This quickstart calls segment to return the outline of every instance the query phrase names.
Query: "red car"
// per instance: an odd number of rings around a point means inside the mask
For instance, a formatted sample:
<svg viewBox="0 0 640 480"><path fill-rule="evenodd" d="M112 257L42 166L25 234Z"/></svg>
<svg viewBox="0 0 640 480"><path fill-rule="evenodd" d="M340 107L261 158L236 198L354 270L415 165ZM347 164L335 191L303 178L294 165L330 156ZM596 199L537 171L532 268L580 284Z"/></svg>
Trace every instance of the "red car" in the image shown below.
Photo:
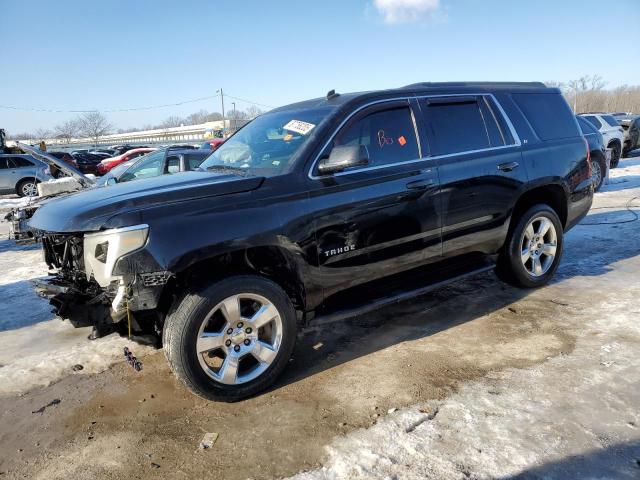
<svg viewBox="0 0 640 480"><path fill-rule="evenodd" d="M200 145L200 149L210 149L211 151L215 151L225 140L221 138L213 138L208 140L207 140Z"/></svg>
<svg viewBox="0 0 640 480"><path fill-rule="evenodd" d="M100 162L97 167L97 175L103 175L110 171L114 167L120 164L141 156L145 155L148 153L157 150L154 148L136 148L128 151L120 155L110 158L105 159Z"/></svg>

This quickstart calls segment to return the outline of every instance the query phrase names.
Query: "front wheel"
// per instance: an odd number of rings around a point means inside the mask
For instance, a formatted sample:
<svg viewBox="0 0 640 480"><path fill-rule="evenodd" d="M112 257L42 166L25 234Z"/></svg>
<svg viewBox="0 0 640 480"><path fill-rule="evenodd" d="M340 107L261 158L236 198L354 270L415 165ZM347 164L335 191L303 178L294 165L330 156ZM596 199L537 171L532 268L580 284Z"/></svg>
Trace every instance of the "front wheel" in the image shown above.
<svg viewBox="0 0 640 480"><path fill-rule="evenodd" d="M272 384L284 369L293 351L297 331L295 311L288 296L278 285L267 279L256 276L236 276L217 282L186 295L167 317L164 329L165 354L175 375L193 392L209 400L236 401L259 392Z"/></svg>
<svg viewBox="0 0 640 480"><path fill-rule="evenodd" d="M606 171L606 165L605 160L599 157L594 158L592 162L592 180L595 192L599 191L601 187L604 180L604 176Z"/></svg>
<svg viewBox="0 0 640 480"><path fill-rule="evenodd" d="M517 222L516 227L511 229L504 247L498 258L497 273L500 278L515 286L523 288L533 288L542 286L548 283L557 269L561 258L563 243L563 227L555 211L546 204L539 204L530 208Z"/></svg>
<svg viewBox="0 0 640 480"><path fill-rule="evenodd" d="M37 186L37 181L30 179L25 179L18 184L16 188L16 193L21 197L33 197L38 195Z"/></svg>

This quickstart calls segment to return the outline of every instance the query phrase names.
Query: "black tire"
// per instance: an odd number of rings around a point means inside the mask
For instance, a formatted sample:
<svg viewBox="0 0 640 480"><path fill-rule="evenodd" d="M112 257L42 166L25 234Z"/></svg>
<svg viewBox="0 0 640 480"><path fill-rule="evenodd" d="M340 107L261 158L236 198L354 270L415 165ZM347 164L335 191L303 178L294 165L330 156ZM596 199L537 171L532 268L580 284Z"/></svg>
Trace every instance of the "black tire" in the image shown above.
<svg viewBox="0 0 640 480"><path fill-rule="evenodd" d="M519 288L535 288L543 286L548 283L555 273L561 259L563 246L563 227L555 211L549 206L545 204L537 204L526 211L520 218L514 219L516 223L510 230L503 248L499 255L496 270L497 275L504 281ZM521 259L522 249L522 243L524 239L525 230L531 221L540 217L544 217L552 222L556 235L556 253L550 266L545 273L537 277L531 275L524 265Z"/></svg>
<svg viewBox="0 0 640 480"><path fill-rule="evenodd" d="M610 163L610 168L615 168L618 166L621 156L621 148L616 142L609 147L612 149L612 153Z"/></svg>
<svg viewBox="0 0 640 480"><path fill-rule="evenodd" d="M595 170L596 168L599 169L599 176L598 180L595 180L595 171L594 172L594 189L596 192L599 191L604 181L604 178L606 174L606 162L605 158L604 158L599 155L592 157L592 168Z"/></svg>
<svg viewBox="0 0 640 480"><path fill-rule="evenodd" d="M276 283L259 276L243 275L228 278L185 294L171 310L165 322L163 333L165 355L174 374L194 393L208 400L232 402L251 396L265 389L275 382L288 363L295 345L297 330L295 310L289 297ZM201 325L209 312L224 300L236 294L252 294L261 296L269 300L278 311L282 322L282 340L276 356L266 370L256 378L245 383L230 385L219 382L210 377L201 366L196 349L196 343Z"/></svg>
<svg viewBox="0 0 640 480"><path fill-rule="evenodd" d="M25 189L29 189L29 185L33 185L34 188L36 188L38 182L33 179L23 179L17 184L16 188L16 192L18 196L23 197L28 196ZM37 197L37 192L36 195L32 195Z"/></svg>

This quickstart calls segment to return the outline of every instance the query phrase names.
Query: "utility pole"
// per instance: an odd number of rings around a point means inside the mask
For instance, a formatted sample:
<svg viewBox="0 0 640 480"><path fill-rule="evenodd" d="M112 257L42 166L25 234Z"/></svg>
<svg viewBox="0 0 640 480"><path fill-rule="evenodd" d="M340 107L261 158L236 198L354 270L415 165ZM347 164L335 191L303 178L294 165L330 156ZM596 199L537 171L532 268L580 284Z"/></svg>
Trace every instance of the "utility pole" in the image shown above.
<svg viewBox="0 0 640 480"><path fill-rule="evenodd" d="M234 115L233 114L234 124L234 134L237 129L237 118L236 103L234 102L232 102Z"/></svg>
<svg viewBox="0 0 640 480"><path fill-rule="evenodd" d="M219 93L221 98L221 103L223 127L222 131L223 133L223 138L225 138L226 123L225 120L224 100L224 96L222 88L216 93Z"/></svg>

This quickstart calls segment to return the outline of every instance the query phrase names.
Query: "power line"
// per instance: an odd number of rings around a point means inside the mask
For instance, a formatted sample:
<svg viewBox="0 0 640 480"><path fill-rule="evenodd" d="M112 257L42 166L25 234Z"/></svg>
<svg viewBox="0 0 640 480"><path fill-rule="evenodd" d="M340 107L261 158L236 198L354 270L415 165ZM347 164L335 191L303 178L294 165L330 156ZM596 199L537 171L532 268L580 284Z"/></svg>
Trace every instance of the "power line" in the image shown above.
<svg viewBox="0 0 640 480"><path fill-rule="evenodd" d="M95 109L79 109L69 110L45 108L35 108L5 105L0 105L0 109L21 111L55 113L89 113L94 112L111 113L137 111L151 110L188 104L216 98L220 96L220 94L214 94L216 95L207 96L173 103L158 105L139 107L135 107L103 110ZM272 106L229 95L226 95L230 98L247 103L267 108L275 108Z"/></svg>

